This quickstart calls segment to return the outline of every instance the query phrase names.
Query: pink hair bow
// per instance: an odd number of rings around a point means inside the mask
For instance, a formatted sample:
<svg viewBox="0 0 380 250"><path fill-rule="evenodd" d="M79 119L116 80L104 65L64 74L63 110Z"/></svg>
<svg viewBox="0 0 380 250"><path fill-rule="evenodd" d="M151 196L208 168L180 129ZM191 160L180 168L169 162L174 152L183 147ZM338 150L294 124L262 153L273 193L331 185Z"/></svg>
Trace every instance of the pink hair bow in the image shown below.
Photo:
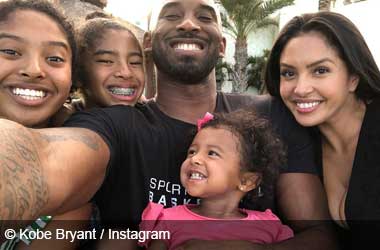
<svg viewBox="0 0 380 250"><path fill-rule="evenodd" d="M207 111L202 119L198 119L197 123L198 131L202 128L203 125L214 118L214 116L210 113L208 112Z"/></svg>

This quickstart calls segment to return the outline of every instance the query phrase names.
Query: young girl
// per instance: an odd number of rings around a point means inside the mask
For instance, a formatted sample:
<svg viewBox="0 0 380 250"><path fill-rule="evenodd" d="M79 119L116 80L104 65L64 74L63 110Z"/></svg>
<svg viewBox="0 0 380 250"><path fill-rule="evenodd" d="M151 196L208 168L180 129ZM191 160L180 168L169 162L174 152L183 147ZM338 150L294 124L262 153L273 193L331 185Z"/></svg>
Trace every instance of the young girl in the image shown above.
<svg viewBox="0 0 380 250"><path fill-rule="evenodd" d="M71 103L65 104L65 108L55 117L55 121L60 124L71 114L76 111L97 107L106 107L118 104L134 106L139 101L144 100L143 93L145 82L145 73L144 60L141 46L135 35L126 27L116 20L103 13L94 13L85 18L87 19L76 31L77 38L78 52L77 69L75 73L75 81L76 85L71 97Z"/></svg>
<svg viewBox="0 0 380 250"><path fill-rule="evenodd" d="M111 18L95 18L87 21L80 27L77 33L78 37L78 48L79 54L78 75L79 85L84 91L86 103L86 108L97 107L105 107L118 104L129 105L135 105L143 93L145 82L145 77L142 48L134 34L122 24Z"/></svg>
<svg viewBox="0 0 380 250"><path fill-rule="evenodd" d="M26 126L35 128L52 127L55 123L52 118L62 107L68 97L72 82L72 66L76 59L76 47L73 29L63 16L53 5L46 1L35 0L29 1L12 0L0 2L0 117L18 122ZM90 205L55 217L55 220L76 220L76 222L63 224L53 222L49 223L51 216L44 216L30 226L35 230L47 226L49 231L54 231L54 228L64 228L68 230L82 230L86 229L86 223L81 223L80 220L86 220L89 216L91 210ZM77 245L66 241L55 242L51 241L33 241L27 238L15 238L4 243L0 249L33 249L52 248L53 243L55 249L74 249ZM39 187L31 184L30 189ZM43 29L44 34L40 35Z"/></svg>
<svg viewBox="0 0 380 250"><path fill-rule="evenodd" d="M97 17L99 14L92 19L89 19L80 26L77 31L78 57L77 84L83 96L84 105L78 109L86 109L98 107L107 107L113 105L128 105L133 106L141 99L145 83L145 71L143 54L141 46L135 35L124 25L111 17ZM106 236L102 241L96 243L98 249L112 249L119 248L128 249L130 241L114 241L108 240ZM99 219L101 223L101 213L95 213L94 220L95 227L99 226Z"/></svg>
<svg viewBox="0 0 380 250"><path fill-rule="evenodd" d="M208 113L198 124L198 131L188 151L187 159L183 163L181 169L181 182L191 196L202 198L199 205L182 205L165 209L159 204L149 203L142 216L143 221L140 226L141 231L169 231L171 239L152 240L144 243L151 249L175 249L186 241L192 239L215 240L245 240L257 243L271 243L285 240L293 236L291 229L285 225L268 209L263 212L238 208L242 199L248 199L252 202L257 203L264 199L272 199L275 180L279 173L279 168L284 161L284 155L281 144L277 138L273 135L267 121L262 119L258 119L252 111L240 110L226 114L218 114L214 116Z"/></svg>

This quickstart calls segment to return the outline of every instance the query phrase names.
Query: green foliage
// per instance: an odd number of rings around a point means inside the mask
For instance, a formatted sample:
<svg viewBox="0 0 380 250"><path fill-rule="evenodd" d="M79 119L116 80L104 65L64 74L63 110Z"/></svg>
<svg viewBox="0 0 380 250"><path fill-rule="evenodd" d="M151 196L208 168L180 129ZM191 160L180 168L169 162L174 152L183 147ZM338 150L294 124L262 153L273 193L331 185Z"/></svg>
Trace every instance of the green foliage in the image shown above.
<svg viewBox="0 0 380 250"><path fill-rule="evenodd" d="M220 1L226 11L227 15L222 15L222 21L223 27L225 27L233 37L237 38L240 37L247 37L249 33L258 29L265 27L269 25L277 25L277 22L270 18L269 16L278 10L286 6L294 4L294 0L225 0Z"/></svg>
<svg viewBox="0 0 380 250"><path fill-rule="evenodd" d="M219 58L217 62L217 64L215 68L216 75L217 89L218 90L222 90L223 83L227 80L228 80L228 74L232 72L232 69L230 65L221 58Z"/></svg>
<svg viewBox="0 0 380 250"><path fill-rule="evenodd" d="M265 68L270 52L270 50L264 50L262 56L255 56L257 57L250 56L248 59L247 69L248 81L248 87L255 87L261 95L264 91L265 89L264 78L264 72Z"/></svg>
<svg viewBox="0 0 380 250"><path fill-rule="evenodd" d="M259 29L267 27L271 25L277 25L277 22L269 16L283 7L294 4L294 0L220 0L221 5L225 8L225 14L222 14L222 23L226 33L230 34L235 40L235 56L234 54L235 64L232 69L233 83L233 91L240 92L246 90L247 84L247 73L248 67L246 67L248 62L247 39L248 35L258 30Z"/></svg>

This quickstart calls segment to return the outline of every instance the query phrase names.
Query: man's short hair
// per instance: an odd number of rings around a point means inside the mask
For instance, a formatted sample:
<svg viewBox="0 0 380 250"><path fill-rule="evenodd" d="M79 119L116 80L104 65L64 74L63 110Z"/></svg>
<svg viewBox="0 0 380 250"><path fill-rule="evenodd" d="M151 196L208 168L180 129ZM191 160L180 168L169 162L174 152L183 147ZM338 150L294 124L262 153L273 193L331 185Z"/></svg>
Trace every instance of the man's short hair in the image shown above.
<svg viewBox="0 0 380 250"><path fill-rule="evenodd" d="M150 13L148 19L148 29L149 31L153 31L156 27L160 13L162 10L162 9L166 4L170 0L154 0L152 4ZM210 2L210 6L213 7L214 10L216 15L220 30L222 30L222 24L220 12L218 7L215 3L214 0L207 0Z"/></svg>

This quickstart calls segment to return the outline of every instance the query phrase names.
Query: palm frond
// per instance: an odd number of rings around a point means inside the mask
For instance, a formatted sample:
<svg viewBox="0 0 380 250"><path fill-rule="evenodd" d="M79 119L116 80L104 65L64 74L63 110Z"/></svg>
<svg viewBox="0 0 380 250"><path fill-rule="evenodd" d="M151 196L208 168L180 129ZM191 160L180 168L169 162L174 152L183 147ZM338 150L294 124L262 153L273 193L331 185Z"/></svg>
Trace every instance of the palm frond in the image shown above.
<svg viewBox="0 0 380 250"><path fill-rule="evenodd" d="M233 37L237 37L238 32L235 27L235 24L232 22L228 20L228 16L227 16L223 14L221 15L222 25L223 27L227 33Z"/></svg>
<svg viewBox="0 0 380 250"><path fill-rule="evenodd" d="M247 61L248 55L246 42L248 35L258 29L267 27L271 25L277 25L276 21L270 17L271 14L284 7L294 3L294 0L220 0L221 5L224 7L225 13L223 20L223 25L226 31L232 34L236 41L235 46L235 65L231 74L233 77L233 91L236 90L241 91L247 83L247 79L246 75L247 71Z"/></svg>
<svg viewBox="0 0 380 250"><path fill-rule="evenodd" d="M265 16L268 16L272 14L278 10L284 7L295 4L294 3L294 0L268 0L263 3L262 8L263 11Z"/></svg>
<svg viewBox="0 0 380 250"><path fill-rule="evenodd" d="M293 4L295 0L269 0L265 1L261 0L221 0L220 2L226 11L228 15L228 20L234 24L234 34L239 33L235 36L248 36L249 33L258 28L264 27L262 21L268 17L276 11L286 6ZM266 22L270 25L274 24L274 22Z"/></svg>

